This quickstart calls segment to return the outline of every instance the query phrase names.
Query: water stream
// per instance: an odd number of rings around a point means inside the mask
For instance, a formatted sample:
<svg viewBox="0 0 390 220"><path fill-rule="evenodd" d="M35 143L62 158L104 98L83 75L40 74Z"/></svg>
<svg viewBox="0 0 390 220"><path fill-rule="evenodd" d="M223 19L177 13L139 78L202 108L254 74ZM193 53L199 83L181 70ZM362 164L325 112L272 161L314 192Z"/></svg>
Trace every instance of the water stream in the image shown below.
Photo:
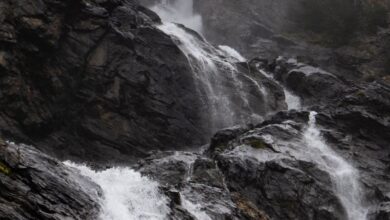
<svg viewBox="0 0 390 220"><path fill-rule="evenodd" d="M255 84L255 88L259 88L258 93L266 97L265 90L254 80L240 73L235 63L245 61L245 58L241 56L238 52L228 46L223 45L216 48L206 41L200 34L196 34L186 28L193 27L198 31L202 28L200 16L193 13L192 6L193 2L189 0L181 0L177 1L163 1L151 8L158 14L162 16L163 23L158 28L173 38L179 47L186 56L192 69L195 84L197 88L198 95L206 109L206 117L204 121L208 122L212 133L219 129L250 121L250 118L258 118L256 106L248 101L248 86L244 86L244 83ZM176 24L177 22L186 26Z"/></svg>
<svg viewBox="0 0 390 220"><path fill-rule="evenodd" d="M367 209L363 204L363 192L359 182L359 174L357 170L343 158L340 156L325 143L321 136L320 130L316 127L316 112L311 112L310 115L308 127L304 134L304 139L310 149L306 153L310 154L311 159L322 169L328 172L331 176L336 194L339 198L347 213L349 220L366 220Z"/></svg>

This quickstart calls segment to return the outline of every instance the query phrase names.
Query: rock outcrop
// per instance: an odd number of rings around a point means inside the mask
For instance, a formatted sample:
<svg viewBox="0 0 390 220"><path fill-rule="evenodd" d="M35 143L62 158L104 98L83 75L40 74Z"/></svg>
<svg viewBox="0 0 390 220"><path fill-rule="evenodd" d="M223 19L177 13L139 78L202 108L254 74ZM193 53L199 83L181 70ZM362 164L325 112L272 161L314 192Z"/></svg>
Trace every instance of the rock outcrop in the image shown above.
<svg viewBox="0 0 390 220"><path fill-rule="evenodd" d="M133 162L138 158L146 156L148 151L157 150L181 149L205 144L211 133L210 118L204 98L196 84L192 67L189 60L179 48L180 44L176 38L167 35L156 27L161 21L156 14L132 1L65 1L59 2L51 0L29 1L2 1L0 9L0 87L0 131L2 136L28 144L35 145L44 151L62 159L69 159L97 164L107 163L128 164ZM256 71L252 71L244 64L237 64L239 79L234 79L227 74L220 73L222 81L218 82L224 87L234 100L244 99L240 93L248 93L249 107L262 117L272 111L278 111L286 108L282 88ZM251 117L252 113L239 110L245 103L233 102L244 118ZM197 38L197 34L181 25L180 28ZM236 80L240 81L242 88L236 88ZM259 85L264 88L265 94L260 94ZM207 52L216 48L206 48Z"/></svg>
<svg viewBox="0 0 390 220"><path fill-rule="evenodd" d="M249 118L253 112L261 116L253 120L237 120L241 125L222 129L210 138L210 124L207 120L207 108L202 101L206 93L199 93L194 74L193 58L182 52L180 40L166 34L157 27L161 20L155 13L131 0L5 0L0 3L0 136L33 145L18 145L0 140L0 219L96 219L100 208L101 188L57 160L69 159L88 163L99 169L120 164L128 165L160 183L160 189L168 199L170 210L168 218L175 220L215 219L280 220L310 219L317 220L342 220L347 218L348 210L334 186L334 176L315 160L323 160L310 154L313 147L305 140L312 117L311 111L317 111L316 127L323 143L359 172L358 183L362 189L363 207L368 210L368 220L384 220L390 217L390 147L390 86L380 79L369 83L352 81L341 72L326 71L317 67L310 59L285 59L281 57L271 62L263 56L247 62L233 62L237 76L226 70L215 86L228 88L233 101L234 110ZM228 33L234 37L220 43L238 42L257 33L279 47L301 47L288 39L277 35L284 27L287 13L275 18L275 10L257 11L258 7L285 10L296 7L297 1L263 1L247 13L244 8L250 1L229 3L228 7L241 6L225 14L233 18L234 13L261 17L258 21L241 18L244 23L226 19L219 27L222 34ZM229 57L219 53L198 34L182 25L176 25L180 30L201 42L201 47L216 59L226 61ZM304 109L287 111L284 88L300 97ZM223 7L219 7L212 16L205 19L206 25L219 26ZM212 5L221 1L196 1L198 11L216 9ZM334 52L323 48L313 49L326 58ZM240 36L230 32L232 26L239 26ZM240 42L243 48L253 47L246 42ZM361 60L351 69L352 73L361 64ZM354 57L344 63L355 62ZM343 52L358 56L349 50ZM143 2L150 5L154 0Z"/></svg>
<svg viewBox="0 0 390 220"><path fill-rule="evenodd" d="M0 218L7 220L52 219L55 220L72 219L79 220L94 220L98 217L99 205L97 201L100 188L89 180L79 174L74 170L68 168L57 160L43 154L39 151L30 146L7 143L0 140Z"/></svg>
<svg viewBox="0 0 390 220"><path fill-rule="evenodd" d="M313 60L324 69L338 72L348 78L355 80L365 80L372 81L373 79L384 78L388 79L389 71L389 54L390 38L388 22L380 28L376 26L370 28L375 31L367 31L367 26L373 25L379 19L384 19L389 12L390 2L386 0L370 1L366 0L358 1L345 1L341 3L330 1L324 1L319 3L303 0L244 0L239 2L232 0L199 0L194 2L195 11L203 16L203 30L206 37L215 44L231 46L249 58L259 56L272 59L278 56L294 57ZM347 38L339 45L328 45L331 37L321 34L313 33L313 30L306 29L304 23L310 20L319 31L327 27L320 27L326 23L331 30L325 30L338 37ZM346 11L336 10L337 8L348 8L354 17L346 21L342 20L342 16ZM322 14L310 10L310 3L320 7L323 2L322 8L317 8ZM359 12L354 12L352 8L356 7L356 3L363 5ZM358 28L354 26L359 26L360 30L355 33L348 29ZM363 23L348 26L347 22ZM346 33L349 36L338 36ZM377 7L380 11L374 11ZM338 7L337 4L344 4Z"/></svg>
<svg viewBox="0 0 390 220"><path fill-rule="evenodd" d="M169 149L200 144L205 141L199 114L199 100L195 95L191 69L186 58L170 38L152 25L160 20L156 14L130 1L48 1L17 1L1 1L0 6L0 88L0 127L2 136L37 146L44 151L62 158L71 158L75 160L85 160L96 163L105 162L127 163L135 158L143 156L151 149Z"/></svg>

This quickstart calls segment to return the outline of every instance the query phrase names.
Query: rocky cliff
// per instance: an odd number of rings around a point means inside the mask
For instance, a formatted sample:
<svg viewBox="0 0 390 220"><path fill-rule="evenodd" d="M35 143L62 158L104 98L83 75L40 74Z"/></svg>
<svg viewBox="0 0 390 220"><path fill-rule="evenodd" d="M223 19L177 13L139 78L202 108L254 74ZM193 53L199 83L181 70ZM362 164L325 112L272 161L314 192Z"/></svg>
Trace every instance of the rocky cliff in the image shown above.
<svg viewBox="0 0 390 220"><path fill-rule="evenodd" d="M388 59L389 38L388 21L390 4L389 0L371 1L353 1L348 0L341 2L336 1L280 0L275 1L267 0L254 1L250 0L239 1L227 0L200 0L194 2L194 7L199 14L203 15L204 35L215 44L225 44L235 48L248 57L261 56L265 58L272 58L282 55L289 57L295 57L303 61L319 65L323 68L335 72L348 79L357 80L361 79L370 81L376 78L388 79L389 69Z"/></svg>
<svg viewBox="0 0 390 220"><path fill-rule="evenodd" d="M158 16L149 10L131 2L115 1L43 1L1 1L0 58L1 108L0 125L2 135L8 138L39 146L42 150L63 158L86 159L93 161L109 161L114 158L116 162L122 162L132 158L144 155L150 149L166 149L201 144L204 140L203 129L199 122L198 100L195 96L190 67L182 53L170 38L151 24L160 22Z"/></svg>
<svg viewBox="0 0 390 220"><path fill-rule="evenodd" d="M382 71L382 51L389 33L385 31L366 42L375 47L364 64L357 57L356 47L341 47L336 50L299 43L278 34L294 25L285 22L293 9L299 10L297 1L195 1L195 9L200 13L208 12L210 16L203 16L205 36L218 43L234 45L247 54L256 54L256 59L242 59L230 48L223 50L211 45L202 36L182 25L161 26L162 22L156 13L132 0L4 0L0 5L0 219L113 219L234 220L302 219L325 220L390 220L390 87L385 80L361 81L356 75L364 67L376 73L373 63ZM317 66L325 63L338 52L352 55L343 63L348 70L337 68L322 69ZM317 59L271 58L286 48L286 55L296 51L320 55ZM87 164L94 169L64 163L64 159ZM227 128L213 127L215 120L222 125L236 125ZM381 62L370 59L377 54ZM156 1L141 2L148 6ZM224 119L235 119L227 124Z"/></svg>

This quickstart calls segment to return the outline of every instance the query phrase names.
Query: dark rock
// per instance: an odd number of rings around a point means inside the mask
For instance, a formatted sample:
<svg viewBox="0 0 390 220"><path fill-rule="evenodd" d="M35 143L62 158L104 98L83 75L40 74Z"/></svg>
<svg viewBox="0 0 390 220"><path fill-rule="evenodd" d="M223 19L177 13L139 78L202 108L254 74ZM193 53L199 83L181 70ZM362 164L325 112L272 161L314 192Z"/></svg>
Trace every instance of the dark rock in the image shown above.
<svg viewBox="0 0 390 220"><path fill-rule="evenodd" d="M386 220L390 219L390 204L388 201L387 203L383 203L379 205L376 209L368 214L368 220Z"/></svg>
<svg viewBox="0 0 390 220"><path fill-rule="evenodd" d="M240 194L242 198L252 203L254 207L267 215L272 219L345 219L345 213L337 196L334 192L329 174L319 168L310 158L306 158L303 153L308 146L302 140L302 121L307 117L307 113L284 114L258 125L255 129L249 130L229 140L223 152L215 151L214 155L223 174L230 192Z"/></svg>
<svg viewBox="0 0 390 220"><path fill-rule="evenodd" d="M43 154L32 147L24 145L18 145L11 143L2 143L0 147L0 218L12 220L16 219L20 220L35 219L76 219L81 220L88 219L92 220L97 218L99 207L97 200L100 188L74 170L68 168L60 162Z"/></svg>
<svg viewBox="0 0 390 220"><path fill-rule="evenodd" d="M131 163L137 158L146 156L148 151L155 149L173 149L206 143L207 133L202 124L200 113L201 103L196 95L191 69L186 58L171 39L152 25L159 20L156 14L130 1L41 1L19 0L2 2L1 11L12 11L13 13L0 13L2 18L10 23L2 23L0 30L0 41L6 42L0 44L0 115L1 135L13 140L36 145L42 150L63 159L70 159L98 164L107 163ZM17 41L19 44L8 44Z"/></svg>
<svg viewBox="0 0 390 220"><path fill-rule="evenodd" d="M7 33L7 39L16 39L18 44L7 42L0 45L0 131L2 136L37 146L42 150L59 158L92 163L96 165L133 163L139 158L147 156L150 150L178 150L205 144L215 129L248 122L254 118L258 124L267 113L286 109L283 90L279 85L256 70L251 69L245 64L237 64L238 70L236 79L230 74L222 74L229 70L220 65L221 76L218 82L232 103L231 109L236 117L229 124L224 120L219 120L216 126L212 126L209 111L210 106L204 104L204 96L194 80L193 71L186 57L179 48L177 40L165 34L154 26L161 21L155 13L139 5L134 1L57 1L51 0L41 1L19 0L12 4L8 1L4 2L2 9L15 12L5 14L3 19L10 22L1 26ZM207 50L217 53L215 48L205 42L200 35L179 24L179 27L204 43ZM228 58L218 54L223 60Z"/></svg>
<svg viewBox="0 0 390 220"><path fill-rule="evenodd" d="M278 58L272 66L272 70L274 73L274 77L289 89L300 97L304 105L309 105L318 104L322 102L325 103L332 99L337 98L343 95L350 89L351 85L338 78L337 76L321 69L317 67L298 62L296 59L290 59Z"/></svg>
<svg viewBox="0 0 390 220"><path fill-rule="evenodd" d="M223 177L216 164L213 160L194 153L178 152L164 152L158 153L156 151L154 155L141 161L136 167L141 173L159 181L163 185L167 187L164 190L170 199L173 207L171 216L181 216L182 210L187 210L186 212L196 209L198 213L192 213L188 216L182 217L185 219L193 219L195 214L200 215L195 217L199 219L208 217L212 219L231 220L243 219L241 215L236 208L235 204L232 200L229 193L225 187Z"/></svg>

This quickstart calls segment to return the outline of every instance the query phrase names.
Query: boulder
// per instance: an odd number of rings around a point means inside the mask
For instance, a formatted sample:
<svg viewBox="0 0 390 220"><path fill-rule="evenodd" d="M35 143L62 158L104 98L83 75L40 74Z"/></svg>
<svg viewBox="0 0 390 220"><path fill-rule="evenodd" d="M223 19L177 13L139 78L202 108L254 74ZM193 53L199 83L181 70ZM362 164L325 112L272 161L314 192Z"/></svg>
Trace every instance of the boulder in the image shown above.
<svg viewBox="0 0 390 220"><path fill-rule="evenodd" d="M9 139L35 145L41 150L58 158L100 164L121 164L134 162L137 158L146 156L148 151L155 149L173 149L205 143L207 137L200 113L201 103L196 94L191 68L186 58L172 39L153 25L160 20L155 13L131 1L47 1L18 0L1 2L0 17L6 21L0 28L0 135Z"/></svg>
<svg viewBox="0 0 390 220"><path fill-rule="evenodd" d="M80 175L76 170L70 169L57 160L46 155L34 148L23 144L19 145L12 143L2 141L0 147L0 218L7 220L47 219L60 220L64 219L87 220L93 220L97 218L100 207L97 200L100 193L100 188L88 179Z"/></svg>

